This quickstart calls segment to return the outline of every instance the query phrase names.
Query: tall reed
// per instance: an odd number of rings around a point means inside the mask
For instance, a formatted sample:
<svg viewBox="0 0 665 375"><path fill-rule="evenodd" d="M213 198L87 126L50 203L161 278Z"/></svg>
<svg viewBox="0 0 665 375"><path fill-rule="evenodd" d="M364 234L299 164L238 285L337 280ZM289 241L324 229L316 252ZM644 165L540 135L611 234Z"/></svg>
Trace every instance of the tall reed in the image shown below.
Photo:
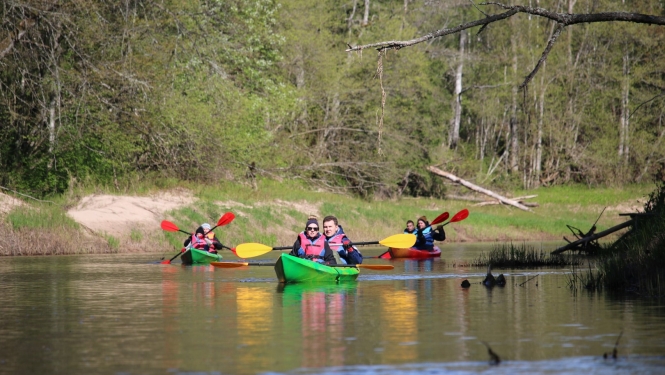
<svg viewBox="0 0 665 375"><path fill-rule="evenodd" d="M470 264L473 266L483 267L488 265L499 268L515 268L538 267L548 266L555 267L574 265L580 265L583 259L572 255L552 255L548 252L545 252L542 248L538 249L530 245L523 243L519 245L503 243L497 245L487 254L483 253Z"/></svg>

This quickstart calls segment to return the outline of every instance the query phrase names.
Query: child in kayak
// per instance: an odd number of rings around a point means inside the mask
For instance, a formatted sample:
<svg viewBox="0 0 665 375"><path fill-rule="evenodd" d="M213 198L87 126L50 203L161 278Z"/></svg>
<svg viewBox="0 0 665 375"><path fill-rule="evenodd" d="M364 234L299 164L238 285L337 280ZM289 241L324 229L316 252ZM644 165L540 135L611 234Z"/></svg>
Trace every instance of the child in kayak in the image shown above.
<svg viewBox="0 0 665 375"><path fill-rule="evenodd" d="M198 227L195 233L184 241L185 248L190 246L196 249L207 251L212 253L216 253L223 248L223 244L218 240L214 232L211 232L211 227L209 223L204 223L199 227Z"/></svg>

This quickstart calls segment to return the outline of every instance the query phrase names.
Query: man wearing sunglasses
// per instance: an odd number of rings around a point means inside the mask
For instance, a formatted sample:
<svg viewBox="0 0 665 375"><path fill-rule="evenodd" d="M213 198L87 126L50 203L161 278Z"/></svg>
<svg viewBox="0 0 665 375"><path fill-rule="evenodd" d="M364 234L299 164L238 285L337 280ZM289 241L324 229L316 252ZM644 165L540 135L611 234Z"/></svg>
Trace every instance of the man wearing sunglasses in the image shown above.
<svg viewBox="0 0 665 375"><path fill-rule="evenodd" d="M325 237L319 231L319 227L317 219L314 217L310 217L307 221L305 230L298 235L298 239L296 240L290 253L291 255L325 264L337 264L333 252L327 242Z"/></svg>

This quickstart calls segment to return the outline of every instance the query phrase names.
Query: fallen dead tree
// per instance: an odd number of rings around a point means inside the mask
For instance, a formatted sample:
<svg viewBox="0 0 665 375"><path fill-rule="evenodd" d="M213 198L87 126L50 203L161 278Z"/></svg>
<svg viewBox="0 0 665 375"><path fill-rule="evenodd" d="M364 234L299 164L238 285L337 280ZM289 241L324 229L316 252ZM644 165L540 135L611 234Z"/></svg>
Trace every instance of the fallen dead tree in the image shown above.
<svg viewBox="0 0 665 375"><path fill-rule="evenodd" d="M526 202L525 199L533 198L537 196L538 195L531 195L529 196L517 197L511 198L507 198L514 201L527 207L538 207L539 205L538 203L534 202ZM474 206L478 206L495 205L501 204L503 203L497 200L488 201L484 200L481 200L481 202L474 205Z"/></svg>
<svg viewBox="0 0 665 375"><path fill-rule="evenodd" d="M446 194L446 199L466 201L479 202L473 206L478 206L491 205L502 204L497 200L491 200L489 201L485 198L467 195L462 195ZM537 195L528 195L519 197L507 198L529 207L538 207L540 204L533 202L526 202L525 200L537 197Z"/></svg>
<svg viewBox="0 0 665 375"><path fill-rule="evenodd" d="M526 211L531 211L531 209L524 205L512 199L507 198L500 195L491 191L478 186L460 178L452 174L439 169L439 168L432 166L428 166L427 170L435 174L448 179L452 181L468 188L472 190L491 197L495 199L504 204L510 205Z"/></svg>
<svg viewBox="0 0 665 375"><path fill-rule="evenodd" d="M551 252L551 254L559 254L567 250L573 250L582 248L592 241L610 234L634 224L634 219L625 222L616 226L610 228L604 231L586 236L576 241L568 243L568 244L562 247L558 248Z"/></svg>

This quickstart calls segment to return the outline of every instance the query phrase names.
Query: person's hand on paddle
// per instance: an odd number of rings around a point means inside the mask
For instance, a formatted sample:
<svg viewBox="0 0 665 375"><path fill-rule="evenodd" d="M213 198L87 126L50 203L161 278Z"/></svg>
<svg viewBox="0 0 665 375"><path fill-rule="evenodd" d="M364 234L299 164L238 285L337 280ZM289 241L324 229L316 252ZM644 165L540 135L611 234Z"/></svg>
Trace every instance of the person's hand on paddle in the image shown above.
<svg viewBox="0 0 665 375"><path fill-rule="evenodd" d="M348 252L353 252L354 250L353 246L352 246L350 241L347 239L343 241L343 248Z"/></svg>

